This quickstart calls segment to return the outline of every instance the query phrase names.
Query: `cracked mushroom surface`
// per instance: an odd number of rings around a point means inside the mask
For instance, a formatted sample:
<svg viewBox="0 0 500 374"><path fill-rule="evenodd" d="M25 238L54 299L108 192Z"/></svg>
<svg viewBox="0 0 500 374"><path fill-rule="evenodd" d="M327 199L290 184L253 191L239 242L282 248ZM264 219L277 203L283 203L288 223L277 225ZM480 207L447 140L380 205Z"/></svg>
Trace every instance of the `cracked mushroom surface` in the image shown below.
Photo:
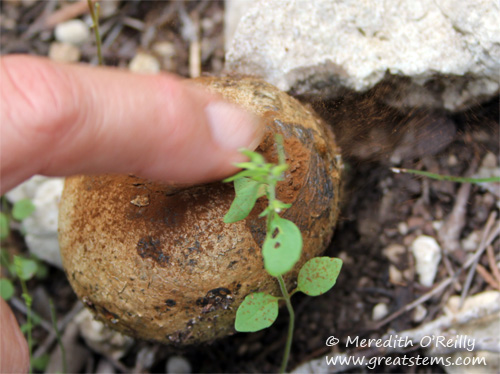
<svg viewBox="0 0 500 374"><path fill-rule="evenodd" d="M280 295L278 282L264 270L261 250L266 228L265 219L257 217L266 205L266 198L260 198L248 218L237 223L226 224L222 221L234 198L233 184L215 183L182 189L128 175L73 176L67 179L60 206L59 238L64 267L71 285L82 301L98 318L117 330L137 338L170 344L183 345L205 342L233 333L236 310L247 294L255 291ZM322 253L330 241L338 214L341 165L340 156L331 131L317 115L294 99L264 81L248 77L208 77L195 80L200 84L255 113L265 121L265 135L257 150L270 162L277 162L274 133L282 133L289 168L285 180L278 184L277 198L293 205L281 215L294 222L302 232L304 245L301 258L293 270L284 276L289 288L293 287L300 267L309 259Z"/></svg>

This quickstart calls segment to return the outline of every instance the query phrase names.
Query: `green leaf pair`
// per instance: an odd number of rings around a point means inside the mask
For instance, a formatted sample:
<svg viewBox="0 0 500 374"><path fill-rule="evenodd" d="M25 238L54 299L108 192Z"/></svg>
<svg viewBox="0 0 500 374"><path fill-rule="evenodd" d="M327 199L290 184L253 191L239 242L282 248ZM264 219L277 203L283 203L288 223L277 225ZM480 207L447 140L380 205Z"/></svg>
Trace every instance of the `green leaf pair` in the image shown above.
<svg viewBox="0 0 500 374"><path fill-rule="evenodd" d="M26 281L29 280L37 273L38 265L36 261L31 259L23 258L18 256L14 256L14 267L16 275L22 280Z"/></svg>
<svg viewBox="0 0 500 374"><path fill-rule="evenodd" d="M238 309L236 314L235 329L240 332L255 332L266 328L272 325L278 316L279 301L283 299L264 293L253 293L246 296L246 297ZM298 281L298 287L293 293L300 291L310 296L318 296L330 290L335 284L342 266L342 262L339 258L321 257L317 257L306 262L299 272Z"/></svg>
<svg viewBox="0 0 500 374"><path fill-rule="evenodd" d="M24 220L32 214L36 210L35 206L30 199L21 199L14 203L11 214L13 219L20 221ZM0 240L3 240L7 238L9 234L9 219L8 215L3 212L0 212ZM5 197L2 197L2 202L4 202Z"/></svg>
<svg viewBox="0 0 500 374"><path fill-rule="evenodd" d="M245 219L250 213L259 197L265 195L265 190L261 187L265 187L261 183L245 177L234 181L235 194L236 194L235 198L232 203L230 208L224 218L224 223L233 223Z"/></svg>

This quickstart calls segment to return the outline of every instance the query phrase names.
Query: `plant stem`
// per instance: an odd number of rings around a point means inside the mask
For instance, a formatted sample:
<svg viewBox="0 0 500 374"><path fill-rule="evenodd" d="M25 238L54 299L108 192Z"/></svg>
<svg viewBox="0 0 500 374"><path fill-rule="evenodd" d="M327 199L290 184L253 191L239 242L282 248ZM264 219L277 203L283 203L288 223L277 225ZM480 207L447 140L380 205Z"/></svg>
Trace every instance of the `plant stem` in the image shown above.
<svg viewBox="0 0 500 374"><path fill-rule="evenodd" d="M285 349L280 369L280 373L285 373L287 366L290 354L293 337L295 317L294 311L291 302L291 298L289 294L282 276L281 275L277 277L279 282L282 294L283 294L289 314L290 318L289 317L289 322L287 338Z"/></svg>
<svg viewBox="0 0 500 374"><path fill-rule="evenodd" d="M27 320L26 324L27 328L27 338L29 353L30 360L29 367L29 373L32 374L32 366L31 362L32 354L32 318L31 314L32 314L31 308L32 300L28 292L26 281L20 277L20 281L23 291L22 295L25 301L27 308Z"/></svg>
<svg viewBox="0 0 500 374"><path fill-rule="evenodd" d="M482 178L473 178L459 177L448 175L442 175L429 172L412 169L398 168L394 167L390 169L395 173L407 173L419 175L438 180L447 181L457 182L462 183L473 183L477 184L481 183L500 182L500 177Z"/></svg>
<svg viewBox="0 0 500 374"><path fill-rule="evenodd" d="M99 19L100 7L99 3L95 2L95 12L94 9L94 5L92 0L87 0L90 13L93 23L93 27L95 35L97 50L98 61L98 65L102 66L103 64L102 51L101 47L102 43L100 34L99 29Z"/></svg>
<svg viewBox="0 0 500 374"><path fill-rule="evenodd" d="M67 373L67 366L66 353L57 324L57 318L54 304L52 299L49 300L50 307L52 324L55 332L58 344L61 350L62 358L63 373Z"/></svg>

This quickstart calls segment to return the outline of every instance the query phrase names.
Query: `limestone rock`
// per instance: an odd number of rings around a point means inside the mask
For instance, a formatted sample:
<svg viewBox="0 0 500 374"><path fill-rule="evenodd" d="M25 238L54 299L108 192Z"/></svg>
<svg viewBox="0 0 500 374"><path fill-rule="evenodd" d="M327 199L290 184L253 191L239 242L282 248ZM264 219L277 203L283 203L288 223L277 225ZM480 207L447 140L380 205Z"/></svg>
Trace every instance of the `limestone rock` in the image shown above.
<svg viewBox="0 0 500 374"><path fill-rule="evenodd" d="M402 0L397 2L361 0L318 0L311 2L296 0L281 2L278 8L274 2L256 0L239 22L234 38L226 56L227 69L245 74L258 75L282 89L297 94L320 94L335 97L347 90L366 91L377 85L377 93L382 100L396 107L417 106L460 110L496 95L499 91L500 53L500 4L493 0L456 1L450 0Z"/></svg>
<svg viewBox="0 0 500 374"><path fill-rule="evenodd" d="M83 309L75 318L75 322L78 326L80 333L88 346L94 350L94 351L117 360L124 356L134 343L132 338L115 331L111 329L98 320L95 320L93 315L87 309Z"/></svg>
<svg viewBox="0 0 500 374"><path fill-rule="evenodd" d="M25 233L25 240L30 252L34 254L39 258L57 267L62 268L62 263L59 248L57 228L58 226L58 213L59 203L63 188L64 182L64 178L52 178L40 176L35 176L8 192L5 196L13 203L22 199L30 199L35 206L35 211L22 222L22 228Z"/></svg>
<svg viewBox="0 0 500 374"><path fill-rule="evenodd" d="M454 317L462 313L469 313L477 316L466 323L453 325L449 330L451 336L464 337L474 344L474 350L466 350L449 354L444 356L449 358L452 362L470 362L471 359L484 360L482 364L478 362L476 365L471 364L467 365L452 365L444 366L443 369L449 374L469 374L498 373L500 370L500 353L491 351L491 346L498 349L498 333L500 330L500 313L489 313L485 315L484 310L489 310L493 311L499 305L500 295L499 291L485 291L481 293L467 297L462 308L460 308L460 296L451 296L444 310L447 316ZM488 345L490 349L486 349Z"/></svg>

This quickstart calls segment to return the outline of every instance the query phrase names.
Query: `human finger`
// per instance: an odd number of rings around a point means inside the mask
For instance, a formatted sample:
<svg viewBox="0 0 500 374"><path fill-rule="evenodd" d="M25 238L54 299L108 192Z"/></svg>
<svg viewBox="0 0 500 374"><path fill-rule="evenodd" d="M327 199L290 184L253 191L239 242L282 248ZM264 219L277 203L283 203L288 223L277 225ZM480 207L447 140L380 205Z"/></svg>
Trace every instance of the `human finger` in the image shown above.
<svg viewBox="0 0 500 374"><path fill-rule="evenodd" d="M152 179L180 183L194 183L220 179L236 171L232 163L244 160L237 149L244 147L253 149L257 147L261 131L260 123L253 115L201 89L188 84L173 75L140 75L114 69L54 63L42 58L26 56L7 56L0 59L0 73L2 77L0 117L2 122L1 155L2 191L6 191L33 174L56 175L61 176L86 173L130 173Z"/></svg>
<svg viewBox="0 0 500 374"><path fill-rule="evenodd" d="M29 356L27 343L23 335L20 330L16 319L7 303L0 297L0 324L1 328L0 339L0 373L24 373L28 372L29 364Z"/></svg>

